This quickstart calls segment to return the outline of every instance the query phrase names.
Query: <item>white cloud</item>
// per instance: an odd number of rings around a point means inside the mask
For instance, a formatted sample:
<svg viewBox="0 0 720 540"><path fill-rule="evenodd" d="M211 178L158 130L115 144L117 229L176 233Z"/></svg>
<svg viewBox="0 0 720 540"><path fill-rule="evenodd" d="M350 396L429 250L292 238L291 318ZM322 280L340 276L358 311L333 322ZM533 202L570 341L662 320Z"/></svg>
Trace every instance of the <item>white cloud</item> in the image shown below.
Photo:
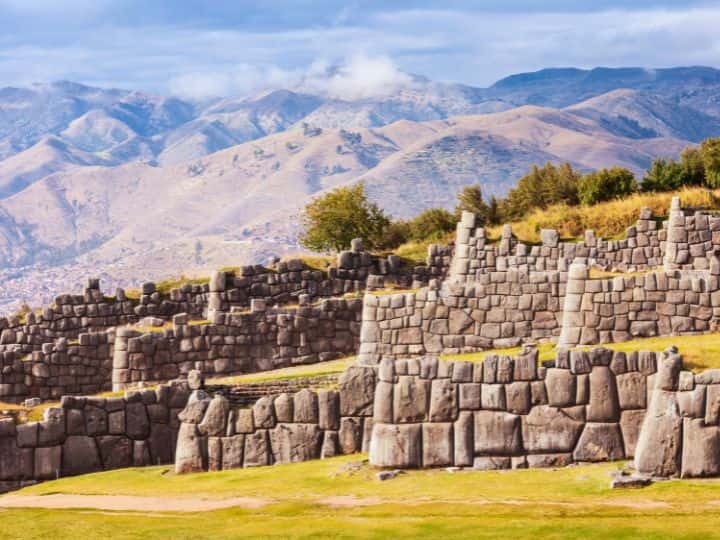
<svg viewBox="0 0 720 540"><path fill-rule="evenodd" d="M371 58L361 54L353 56L344 64L327 80L326 89L328 95L338 99L361 99L374 98L392 94L399 89L410 85L412 81L408 75L400 70L388 57L379 57Z"/></svg>

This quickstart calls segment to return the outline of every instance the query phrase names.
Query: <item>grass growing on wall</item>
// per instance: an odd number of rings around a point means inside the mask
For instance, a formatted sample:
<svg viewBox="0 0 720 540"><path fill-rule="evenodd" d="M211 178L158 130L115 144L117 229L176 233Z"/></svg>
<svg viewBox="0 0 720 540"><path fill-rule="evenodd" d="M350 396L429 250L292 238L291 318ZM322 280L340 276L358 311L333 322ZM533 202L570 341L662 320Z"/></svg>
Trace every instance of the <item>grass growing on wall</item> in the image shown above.
<svg viewBox="0 0 720 540"><path fill-rule="evenodd" d="M640 338L625 342L598 345L580 348L585 349L602 346L613 350L628 352L644 350L661 351L673 345L677 346L683 358L685 367L696 372L712 368L720 368L720 333L709 333L707 334ZM443 360L481 362L487 354L516 355L521 351L521 347L502 349L496 349L473 353L441 356ZM556 349L553 343L543 343L538 346L539 352L539 361L551 360L555 358Z"/></svg>
<svg viewBox="0 0 720 540"><path fill-rule="evenodd" d="M2 538L51 538L55 539L98 538L375 538L514 538L601 539L717 538L720 524L717 502L720 498L720 483L716 480L688 480L661 482L640 490L610 490L610 473L623 465L612 463L551 469L449 473L444 470L409 471L391 481L379 482L373 470L356 455L294 464L178 476L166 467L117 470L47 482L19 491L18 496L72 494L114 495L206 499L245 497L265 502L259 509L237 508L207 512L110 512L89 508L75 510L4 509Z"/></svg>
<svg viewBox="0 0 720 540"><path fill-rule="evenodd" d="M214 384L242 384L259 383L300 378L308 378L342 373L344 370L355 362L355 356L324 362L287 367L269 371L226 377L211 378L208 382Z"/></svg>

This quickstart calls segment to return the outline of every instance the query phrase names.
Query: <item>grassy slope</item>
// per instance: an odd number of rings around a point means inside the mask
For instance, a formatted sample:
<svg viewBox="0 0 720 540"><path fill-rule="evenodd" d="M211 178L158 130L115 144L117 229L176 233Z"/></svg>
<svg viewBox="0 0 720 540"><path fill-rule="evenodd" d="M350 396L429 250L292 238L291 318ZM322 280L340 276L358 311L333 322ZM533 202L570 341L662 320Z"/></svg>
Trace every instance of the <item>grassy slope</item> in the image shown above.
<svg viewBox="0 0 720 540"><path fill-rule="evenodd" d="M328 460L261 468L177 476L160 467L114 471L44 483L18 492L31 495L61 493L188 496L210 498L242 496L272 499L271 504L258 510L231 509L203 513L154 515L144 512L114 512L32 509L3 511L2 538L106 538L518 538L720 538L720 514L716 511L720 493L720 480L662 482L641 490L610 491L608 473L620 465L607 464L548 470L449 473L443 470L414 471L383 484L374 479L374 471L365 465L354 473L348 473L346 463L359 460L357 455ZM327 497L355 496L366 504L349 507L332 507Z"/></svg>

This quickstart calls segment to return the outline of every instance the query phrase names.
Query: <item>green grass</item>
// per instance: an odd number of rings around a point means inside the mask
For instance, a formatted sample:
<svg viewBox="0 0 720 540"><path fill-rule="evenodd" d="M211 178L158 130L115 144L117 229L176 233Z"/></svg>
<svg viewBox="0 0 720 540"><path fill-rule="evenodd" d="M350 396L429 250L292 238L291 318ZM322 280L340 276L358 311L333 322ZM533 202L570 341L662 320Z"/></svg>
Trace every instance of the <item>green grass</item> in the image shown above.
<svg viewBox="0 0 720 540"><path fill-rule="evenodd" d="M22 490L19 494L36 495L66 493L203 498L256 497L269 501L269 505L253 510L237 508L209 512L187 513L111 512L87 510L6 509L3 513L2 537L9 539L141 538L145 539L164 538L498 538L608 539L627 538L720 538L720 513L716 512L720 495L720 480L667 481L639 490L609 490L610 472L621 465L613 463L548 470L449 473L443 470L413 471L385 483L375 480L375 470L364 464L351 473L348 464L359 461L359 456L261 468L177 476L164 467L120 470L52 481ZM332 497L354 497L360 504L334 507Z"/></svg>
<svg viewBox="0 0 720 540"><path fill-rule="evenodd" d="M294 366L268 371L228 377L214 378L209 381L213 384L243 384L269 382L280 380L296 379L301 378L308 378L342 373L346 368L355 362L355 356L324 362Z"/></svg>
<svg viewBox="0 0 720 540"><path fill-rule="evenodd" d="M627 352L644 350L661 351L672 345L677 346L683 358L685 367L696 372L711 368L720 368L720 333L710 333L706 334L677 336L667 336L647 338L640 338L625 342L600 345L613 350ZM445 360L478 362L482 361L487 354L517 355L522 347L513 348L488 350L474 353L441 356ZM543 343L538 346L539 352L539 361L552 360L555 356L556 350L554 344L548 343ZM581 347L585 349L592 347Z"/></svg>

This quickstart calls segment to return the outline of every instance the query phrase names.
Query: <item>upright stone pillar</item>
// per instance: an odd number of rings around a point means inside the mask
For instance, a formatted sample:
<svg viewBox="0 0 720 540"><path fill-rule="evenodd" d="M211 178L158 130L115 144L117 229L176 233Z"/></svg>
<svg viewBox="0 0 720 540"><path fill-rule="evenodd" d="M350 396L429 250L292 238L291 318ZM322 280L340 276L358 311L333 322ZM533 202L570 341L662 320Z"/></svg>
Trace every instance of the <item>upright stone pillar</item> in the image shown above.
<svg viewBox="0 0 720 540"><path fill-rule="evenodd" d="M455 249L453 258L451 262L449 278L455 281L465 282L470 271L469 266L471 243L476 222L476 218L475 213L464 211L460 220L457 225L456 230Z"/></svg>
<svg viewBox="0 0 720 540"><path fill-rule="evenodd" d="M586 282L589 278L589 274L588 265L575 262L569 266L568 277L568 281L566 285L566 291L563 305L562 324L558 347L566 348L576 346L580 344L581 336L585 321L582 309L582 300L585 289Z"/></svg>
<svg viewBox="0 0 720 540"><path fill-rule="evenodd" d="M141 335L140 333L129 328L118 328L116 332L113 354L112 375L112 391L120 391L130 386L132 382L129 361L129 347L128 343L130 339Z"/></svg>
<svg viewBox="0 0 720 540"><path fill-rule="evenodd" d="M669 214L667 233L663 263L665 270L673 270L678 269L689 260L688 235L686 227L684 214L680 205L680 197L673 197L671 203Z"/></svg>
<svg viewBox="0 0 720 540"><path fill-rule="evenodd" d="M226 285L227 277L225 272L218 271L214 271L211 276L209 282L209 288L208 305L207 318L212 319L215 312L222 310L223 297L226 289Z"/></svg>

